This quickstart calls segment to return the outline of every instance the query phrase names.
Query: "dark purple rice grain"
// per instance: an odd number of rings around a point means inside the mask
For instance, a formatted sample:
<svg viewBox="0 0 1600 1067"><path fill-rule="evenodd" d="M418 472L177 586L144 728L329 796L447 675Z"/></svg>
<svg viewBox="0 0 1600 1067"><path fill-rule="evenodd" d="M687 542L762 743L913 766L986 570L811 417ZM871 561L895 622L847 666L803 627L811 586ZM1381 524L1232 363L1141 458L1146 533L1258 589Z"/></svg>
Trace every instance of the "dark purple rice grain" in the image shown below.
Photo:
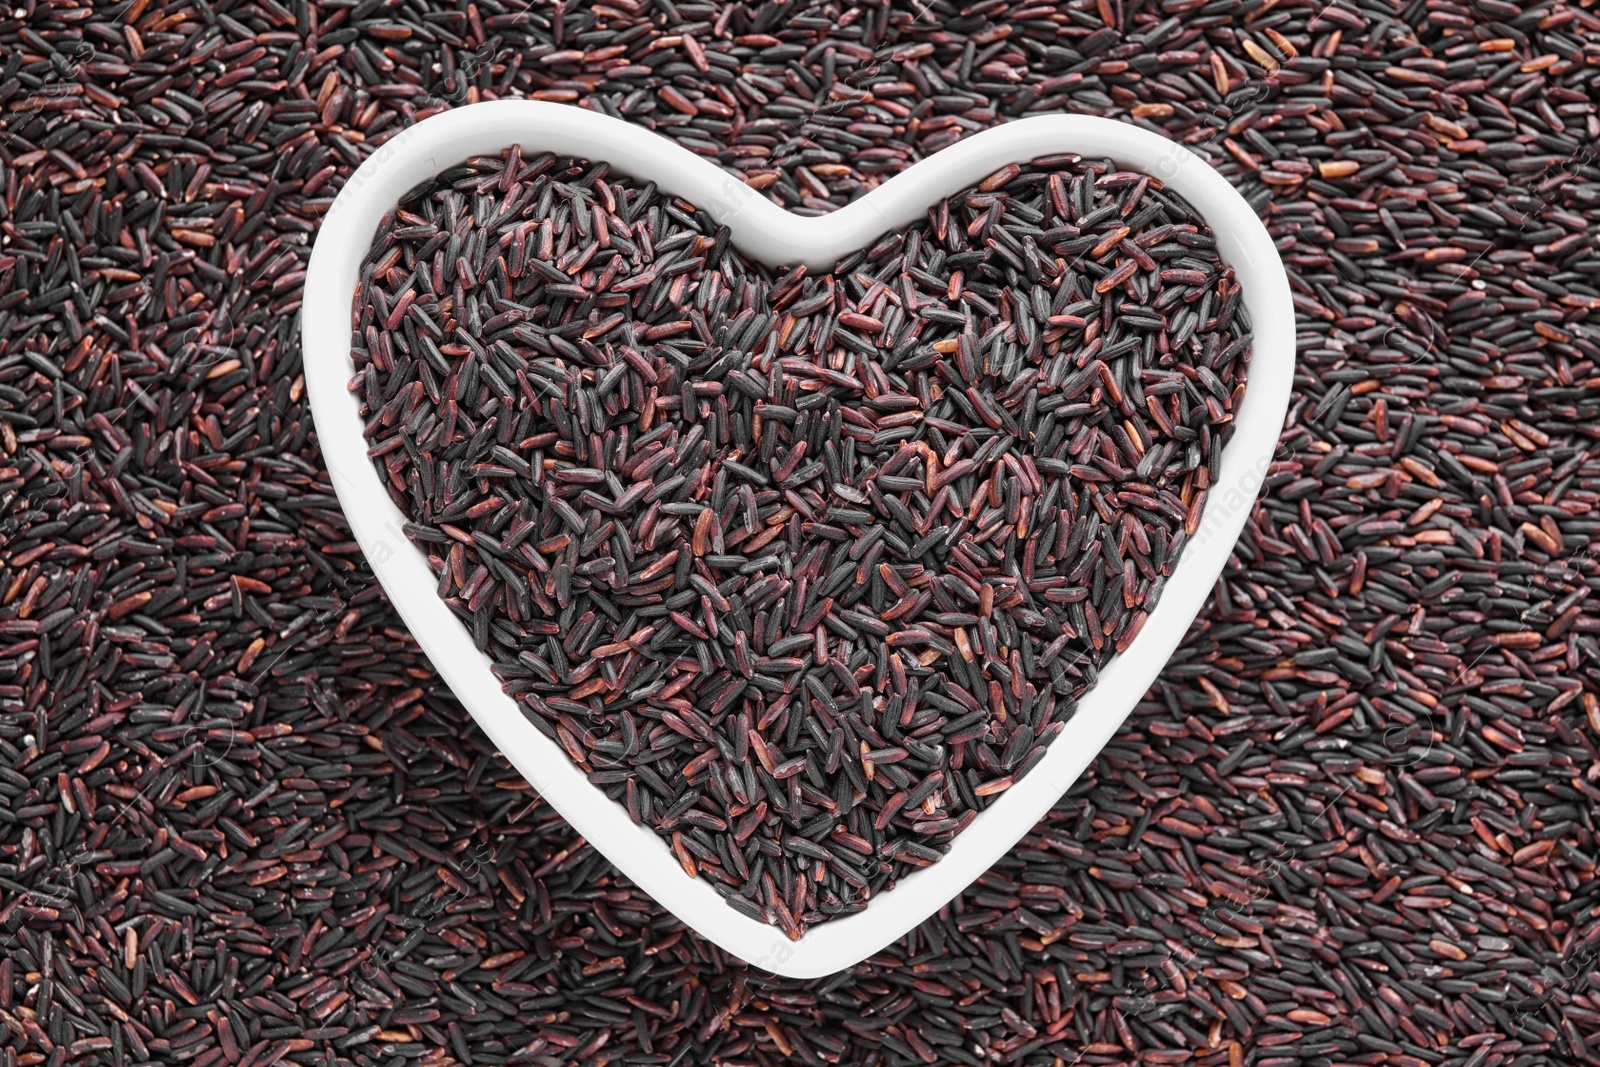
<svg viewBox="0 0 1600 1067"><path fill-rule="evenodd" d="M1192 209L1150 177L1066 155L1008 167L824 274L751 268L697 212L597 163L509 151L503 159L472 159L411 192L379 228L357 292L354 352L370 455L396 503L419 527L443 596L526 712L611 797L666 840L686 872L746 901L792 938L829 917L857 912L906 873L936 860L975 815L1034 766L1109 656L1131 644L1198 522L1243 382L1249 339L1238 287Z"/></svg>
<svg viewBox="0 0 1600 1067"><path fill-rule="evenodd" d="M1533 1067L1600 1062L1594 959L1600 697L1596 312L1600 19L1581 3L1474 0L953 6L528 5L480 0L464 9L288 3L82 5L60 0L0 21L0 880L0 1053L7 1063L460 1063L1090 1065L1180 1057L1198 1065L1375 1063ZM1301 329L1295 404L1263 495L1215 596L1162 680L1060 806L958 901L859 968L815 983L773 979L697 939L621 878L520 782L444 690L376 586L353 580L359 558L308 430L294 323L310 233L356 162L421 115L456 102L516 95L560 99L654 127L802 210L827 210L965 134L1023 114L1076 110L1159 128L1204 152L1259 206L1287 261ZM185 367L176 320L226 293L240 367L209 376ZM474 895L416 922L483 843L495 854ZM1295 656L1330 647L1339 659L1305 666Z"/></svg>

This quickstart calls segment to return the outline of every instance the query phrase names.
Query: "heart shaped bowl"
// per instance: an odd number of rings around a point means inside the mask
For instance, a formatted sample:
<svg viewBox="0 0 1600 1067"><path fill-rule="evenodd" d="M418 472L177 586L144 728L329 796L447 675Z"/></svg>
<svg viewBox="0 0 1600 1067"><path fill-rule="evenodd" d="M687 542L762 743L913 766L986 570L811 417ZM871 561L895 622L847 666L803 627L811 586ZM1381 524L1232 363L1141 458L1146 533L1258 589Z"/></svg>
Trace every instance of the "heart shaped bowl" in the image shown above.
<svg viewBox="0 0 1600 1067"><path fill-rule="evenodd" d="M699 934L759 968L793 978L815 978L848 968L895 940L953 899L1036 824L1108 741L1157 676L1203 605L1234 545L1269 467L1290 397L1295 346L1293 309L1285 271L1267 232L1243 197L1205 161L1168 139L1115 120L1067 115L1027 118L979 133L911 167L852 204L823 217L798 217L773 204L712 163L652 132L597 113L542 101L498 101L457 108L422 121L385 143L353 174L327 212L310 259L302 315L304 373L320 445L343 508L374 572L434 665L486 733L532 786L619 869ZM772 267L802 263L822 271L891 229L913 223L941 198L976 184L1005 165L1069 151L1151 174L1185 198L1212 226L1223 260L1235 270L1253 329L1247 386L1199 527L1182 553L1163 594L1132 646L1110 661L1035 769L974 819L941 861L906 876L860 912L817 924L796 941L730 907L706 880L689 877L661 839L600 792L557 744L539 732L506 693L468 631L439 597L426 557L401 533L404 520L369 460L358 401L346 388L352 374L352 309L360 268L382 217L415 185L472 156L497 154L519 144L525 156L546 152L602 161L693 203L730 228L732 244L747 256Z"/></svg>

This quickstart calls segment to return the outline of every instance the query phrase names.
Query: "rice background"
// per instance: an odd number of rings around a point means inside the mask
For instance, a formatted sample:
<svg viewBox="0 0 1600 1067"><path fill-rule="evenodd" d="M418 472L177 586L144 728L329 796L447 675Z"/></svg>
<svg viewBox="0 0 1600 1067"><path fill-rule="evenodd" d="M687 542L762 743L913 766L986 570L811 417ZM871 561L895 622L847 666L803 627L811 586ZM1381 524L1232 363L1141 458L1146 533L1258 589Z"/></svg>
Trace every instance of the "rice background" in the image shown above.
<svg viewBox="0 0 1600 1067"><path fill-rule="evenodd" d="M222 3L28 3L0 22L0 984L0 1054L5 1064L482 1064L1529 1064L1598 1062L1596 841L1600 688L1596 335L1600 20L1586 4L1474 2L873 5ZM315 224L358 161L411 122L442 107L506 95L552 99L626 116L713 158L788 207L822 212L965 134L1025 114L1067 109L1161 128L1210 157L1258 204L1292 273L1301 337L1296 397L1265 491L1217 593L1155 689L1077 785L1015 852L915 934L852 971L815 983L772 979L691 936L580 841L492 751L402 628L350 538L318 455L303 396L295 315Z"/></svg>

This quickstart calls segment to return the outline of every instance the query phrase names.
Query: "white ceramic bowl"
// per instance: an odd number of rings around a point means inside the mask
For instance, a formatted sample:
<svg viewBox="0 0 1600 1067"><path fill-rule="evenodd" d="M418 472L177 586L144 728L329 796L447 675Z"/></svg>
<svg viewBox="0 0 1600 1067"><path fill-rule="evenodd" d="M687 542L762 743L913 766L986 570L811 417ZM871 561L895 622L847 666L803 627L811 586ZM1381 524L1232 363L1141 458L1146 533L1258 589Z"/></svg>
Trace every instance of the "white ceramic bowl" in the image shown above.
<svg viewBox="0 0 1600 1067"><path fill-rule="evenodd" d="M735 955L768 971L796 978L818 977L852 966L898 938L955 897L1034 826L1097 754L1157 676L1213 587L1268 470L1290 395L1294 355L1294 315L1285 273L1269 235L1243 198L1206 162L1170 140L1121 122L1085 116L1044 116L1020 120L977 134L907 169L861 199L825 217L799 217L779 208L709 161L649 131L593 112L539 101L499 101L458 108L420 122L384 144L355 172L331 207L318 234L306 278L302 325L305 375L320 446L345 512L379 580L444 679L507 758L582 835L637 884L694 930ZM1157 176L1204 215L1241 283L1254 334L1247 389L1198 535L1186 546L1158 604L1130 649L1112 660L1034 770L975 818L940 862L906 876L857 914L817 924L797 942L728 906L707 881L688 877L662 840L592 786L563 750L533 727L502 688L467 630L438 597L426 557L401 534L403 518L368 460L357 399L346 390L351 375L352 306L360 267L382 216L414 185L471 156L499 153L515 143L526 156L545 151L605 161L710 211L745 255L771 266L802 262L821 270L893 228L912 223L940 198L977 183L1006 164L1066 151L1106 159Z"/></svg>

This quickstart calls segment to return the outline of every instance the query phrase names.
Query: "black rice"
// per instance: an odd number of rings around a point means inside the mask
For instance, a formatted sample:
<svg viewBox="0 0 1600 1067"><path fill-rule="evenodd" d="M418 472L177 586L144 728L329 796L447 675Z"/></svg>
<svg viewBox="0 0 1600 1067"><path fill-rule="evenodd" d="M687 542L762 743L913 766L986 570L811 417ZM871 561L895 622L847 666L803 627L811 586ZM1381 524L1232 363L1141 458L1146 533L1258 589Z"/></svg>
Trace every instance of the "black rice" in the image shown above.
<svg viewBox="0 0 1600 1067"><path fill-rule="evenodd" d="M1600 762L1599 351L1596 347L1600 17L1569 0L1305 0L776 6L663 3L406 5L281 2L84 4L55 0L0 20L0 1058L19 1063L493 1063L971 1065L1594 1064L1598 1055L1595 763ZM779 980L698 940L586 846L501 759L440 683L359 559L308 427L295 322L310 235L357 162L427 112L505 95L560 99L655 128L799 210L828 210L964 134L1033 112L1099 113L1165 131L1202 151L1257 204L1288 265L1300 332L1295 401L1259 503L1216 592L1160 681L1064 800L979 882L901 941L849 972L816 982ZM234 350L199 370L189 342Z"/></svg>
<svg viewBox="0 0 1600 1067"><path fill-rule="evenodd" d="M856 912L905 872L934 862L975 815L1033 767L1108 657L1132 643L1197 524L1226 442L1250 344L1240 291L1202 220L1151 177L1068 156L1009 166L821 275L748 266L698 211L593 162L511 153L470 161L407 196L379 228L356 296L355 361L371 456L439 578L439 588L526 712L610 797L667 840L682 867L793 937L823 918Z"/></svg>

